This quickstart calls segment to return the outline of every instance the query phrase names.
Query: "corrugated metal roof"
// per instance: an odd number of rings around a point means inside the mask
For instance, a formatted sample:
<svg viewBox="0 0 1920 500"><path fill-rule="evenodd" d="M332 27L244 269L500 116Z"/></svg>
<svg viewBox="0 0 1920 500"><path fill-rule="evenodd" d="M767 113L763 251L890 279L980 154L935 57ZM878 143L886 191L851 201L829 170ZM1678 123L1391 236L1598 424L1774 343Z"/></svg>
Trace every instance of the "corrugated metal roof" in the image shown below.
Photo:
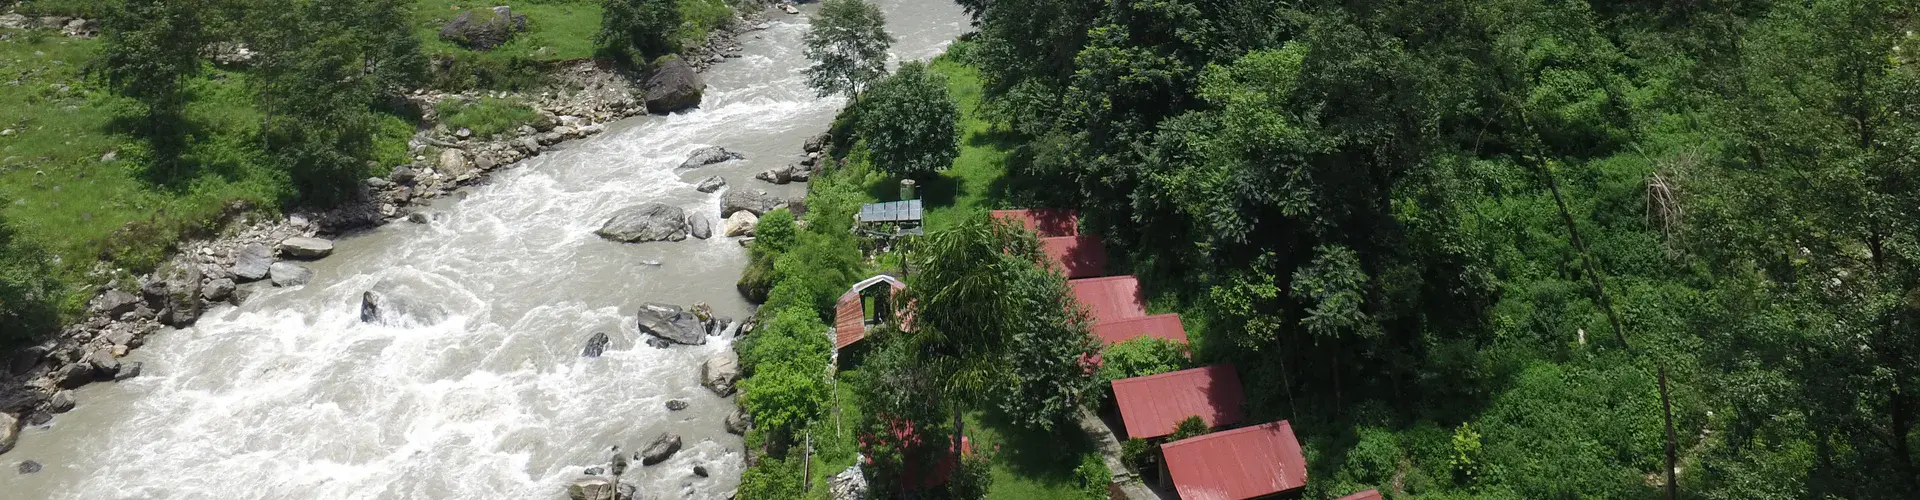
<svg viewBox="0 0 1920 500"><path fill-rule="evenodd" d="M1174 486L1180 497L1185 500L1242 500L1301 489L1307 481L1306 463L1300 446L1287 420L1210 434L1161 445L1161 449Z"/></svg>
<svg viewBox="0 0 1920 500"><path fill-rule="evenodd" d="M1376 490L1369 489L1342 497L1336 500L1382 500L1382 495Z"/></svg>
<svg viewBox="0 0 1920 500"><path fill-rule="evenodd" d="M1178 314L1161 314L1156 315L1113 321L1097 324L1092 327L1092 332L1101 339L1105 346L1145 336L1159 338L1184 344L1189 341Z"/></svg>
<svg viewBox="0 0 1920 500"><path fill-rule="evenodd" d="M1057 264L1068 279L1097 277L1105 275L1107 255L1103 244L1099 237L1088 235L1042 238L1039 241L1045 254Z"/></svg>
<svg viewBox="0 0 1920 500"><path fill-rule="evenodd" d="M876 275L854 285L837 300L834 326L836 350L864 339L867 329L865 322L865 311L861 292L873 286L886 282L895 294L905 289L904 283L888 275Z"/></svg>
<svg viewBox="0 0 1920 500"><path fill-rule="evenodd" d="M1127 437L1146 439L1170 435L1180 420L1198 415L1211 429L1233 424L1245 418L1242 408L1244 400L1243 390L1237 374L1231 366L1223 364L1156 375L1116 380L1112 385Z"/></svg>
<svg viewBox="0 0 1920 500"><path fill-rule="evenodd" d="M909 200L862 205L859 215L859 221L864 223L885 222L920 222L923 217L922 199Z"/></svg>
<svg viewBox="0 0 1920 500"><path fill-rule="evenodd" d="M1068 281L1076 300L1082 305L1088 308L1095 326L1102 323L1146 316L1145 298L1140 291L1138 281L1132 276L1115 276L1113 277L1078 279Z"/></svg>
<svg viewBox="0 0 1920 500"><path fill-rule="evenodd" d="M1078 235L1078 219L1077 212L1067 209L1023 209L1019 210L994 210L989 213L994 219L1011 220L1017 222L1027 229L1034 232L1040 237L1058 237Z"/></svg>

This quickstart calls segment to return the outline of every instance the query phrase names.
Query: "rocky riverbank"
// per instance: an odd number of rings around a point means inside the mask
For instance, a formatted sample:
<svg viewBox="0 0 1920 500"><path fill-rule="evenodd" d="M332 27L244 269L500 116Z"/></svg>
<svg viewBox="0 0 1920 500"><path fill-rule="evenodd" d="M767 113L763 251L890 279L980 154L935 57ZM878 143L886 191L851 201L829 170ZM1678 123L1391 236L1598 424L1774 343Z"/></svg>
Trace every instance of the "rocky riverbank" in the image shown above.
<svg viewBox="0 0 1920 500"><path fill-rule="evenodd" d="M604 123L646 113L646 85L608 66L582 60L556 70L547 89L523 93L441 93L421 91L405 96L433 124L435 104L448 99L506 98L524 102L538 111L539 119L506 134L483 137L438 125L418 132L410 142L414 162L393 167L387 175L365 179L354 200L329 210L294 212L281 217L260 218L255 208L239 201L229 206L218 237L181 243L176 254L150 275L109 280L89 303L86 318L63 329L47 341L0 357L0 454L11 449L19 427L43 425L76 405L71 390L89 383L137 378L143 368L136 362L122 363L120 359L167 326L182 328L192 325L203 311L224 303L238 305L260 287L299 286L310 276L300 262L326 257L332 243L318 236L341 235L391 222L432 223L433 215L422 210L427 204L464 186L485 181L491 173L543 153L564 142L602 133ZM737 54L739 35L765 27L754 14L737 19L729 29L716 30L705 46L688 52L688 65L702 70ZM11 15L0 16L0 24L22 22L61 27L71 36L93 36L95 23L76 19L34 19ZM123 274L102 264L96 273L102 277Z"/></svg>

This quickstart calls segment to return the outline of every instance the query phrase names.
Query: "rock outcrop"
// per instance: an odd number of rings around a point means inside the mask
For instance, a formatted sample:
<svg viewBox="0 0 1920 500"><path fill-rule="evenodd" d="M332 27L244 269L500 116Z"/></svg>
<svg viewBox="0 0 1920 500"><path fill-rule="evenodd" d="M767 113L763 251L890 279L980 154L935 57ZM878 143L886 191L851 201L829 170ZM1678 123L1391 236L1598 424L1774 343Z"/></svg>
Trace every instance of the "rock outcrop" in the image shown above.
<svg viewBox="0 0 1920 500"><path fill-rule="evenodd" d="M526 15L514 14L508 6L499 6L484 10L465 10L457 16L438 33L440 39L455 43L476 50L490 50L508 42L516 33L527 30L528 21Z"/></svg>
<svg viewBox="0 0 1920 500"><path fill-rule="evenodd" d="M695 150L677 169L686 170L729 161L745 159L746 155L717 146L707 146Z"/></svg>
<svg viewBox="0 0 1920 500"><path fill-rule="evenodd" d="M678 56L667 56L653 69L645 84L645 106L649 112L659 114L671 113L699 106L706 85L693 68Z"/></svg>
<svg viewBox="0 0 1920 500"><path fill-rule="evenodd" d="M702 239L707 239L713 236L714 228L714 223L711 218L703 214L695 214L688 217L688 222L689 234L695 238Z"/></svg>
<svg viewBox="0 0 1920 500"><path fill-rule="evenodd" d="M723 196L721 217L731 217L735 212L746 211L757 217L788 203L761 189L733 189Z"/></svg>
<svg viewBox="0 0 1920 500"><path fill-rule="evenodd" d="M611 479L597 477L587 477L576 480L567 486L567 492L569 500L613 500L613 494L615 488ZM618 486L619 500L629 500L635 498L636 488L632 483L623 482Z"/></svg>
<svg viewBox="0 0 1920 500"><path fill-rule="evenodd" d="M707 340L704 328L694 316L677 306L655 303L647 303L642 305L638 315L638 325L641 331L669 342L685 345L704 345Z"/></svg>
<svg viewBox="0 0 1920 500"><path fill-rule="evenodd" d="M666 460L682 448L682 440L680 436L669 433L664 433L656 438L641 451L642 465L649 466L657 464Z"/></svg>
<svg viewBox="0 0 1920 500"><path fill-rule="evenodd" d="M727 186L726 180L718 176L709 176L698 182L696 186L696 190L703 193L713 193Z"/></svg>
<svg viewBox="0 0 1920 500"><path fill-rule="evenodd" d="M317 259L325 257L333 251L334 245L330 240L308 237L293 237L280 242L278 249L281 254L294 258L305 259Z"/></svg>
<svg viewBox="0 0 1920 500"><path fill-rule="evenodd" d="M595 358L602 356L611 340L605 332L596 332L590 337L582 351L582 357Z"/></svg>
<svg viewBox="0 0 1920 500"><path fill-rule="evenodd" d="M743 409L737 409L727 416L724 422L727 432L737 435L744 435L747 431L751 423L751 416Z"/></svg>
<svg viewBox="0 0 1920 500"><path fill-rule="evenodd" d="M18 436L18 431L20 426L18 420L13 415L6 413L0 413L0 454L4 454L15 446Z"/></svg>
<svg viewBox="0 0 1920 500"><path fill-rule="evenodd" d="M270 279L273 285L279 287L287 287L304 285L312 279L312 271L303 266L289 262L275 262L270 267Z"/></svg>
<svg viewBox="0 0 1920 500"><path fill-rule="evenodd" d="M273 251L263 244L255 243L242 246L232 253L233 264L230 268L233 275L242 283L261 280L268 277L269 267L273 262Z"/></svg>
<svg viewBox="0 0 1920 500"><path fill-rule="evenodd" d="M624 208L612 215L595 234L610 240L624 242L679 241L684 240L687 235L687 220L683 209L678 207L655 202Z"/></svg>
<svg viewBox="0 0 1920 500"><path fill-rule="evenodd" d="M740 372L737 357L730 352L707 360L702 366L702 385L723 397L733 394L736 384L740 377Z"/></svg>
<svg viewBox="0 0 1920 500"><path fill-rule="evenodd" d="M754 214L745 211L741 211L727 218L723 224L723 231L726 237L747 236L754 236L757 225L758 219Z"/></svg>
<svg viewBox="0 0 1920 500"><path fill-rule="evenodd" d="M163 271L162 278L157 287L161 292L159 297L148 296L149 306L168 312L159 320L165 325L179 327L189 325L199 318L201 311L201 288L203 276L197 266L174 266ZM148 288L154 288L151 282Z"/></svg>

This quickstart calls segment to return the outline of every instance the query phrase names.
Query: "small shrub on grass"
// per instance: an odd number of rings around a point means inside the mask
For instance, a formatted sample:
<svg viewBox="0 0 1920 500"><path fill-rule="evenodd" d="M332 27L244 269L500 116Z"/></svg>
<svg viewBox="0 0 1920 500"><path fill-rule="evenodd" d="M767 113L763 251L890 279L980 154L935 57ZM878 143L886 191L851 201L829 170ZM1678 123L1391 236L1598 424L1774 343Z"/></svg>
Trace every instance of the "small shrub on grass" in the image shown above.
<svg viewBox="0 0 1920 500"><path fill-rule="evenodd" d="M539 114L531 107L515 101L495 98L483 98L473 102L466 102L458 100L445 100L435 105L442 123L451 129L465 128L482 137L505 133L538 120Z"/></svg>

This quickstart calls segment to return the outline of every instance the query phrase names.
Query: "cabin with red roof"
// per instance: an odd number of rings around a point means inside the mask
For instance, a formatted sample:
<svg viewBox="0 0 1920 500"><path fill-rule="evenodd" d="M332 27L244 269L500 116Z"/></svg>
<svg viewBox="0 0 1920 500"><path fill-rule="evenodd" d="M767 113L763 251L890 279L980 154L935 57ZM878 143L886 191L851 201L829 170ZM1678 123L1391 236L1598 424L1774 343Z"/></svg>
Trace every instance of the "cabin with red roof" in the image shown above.
<svg viewBox="0 0 1920 500"><path fill-rule="evenodd" d="M1069 280L1068 284L1077 302L1087 308L1095 325L1103 323L1147 316L1145 298L1135 277L1131 276L1106 277Z"/></svg>
<svg viewBox="0 0 1920 500"><path fill-rule="evenodd" d="M1280 498L1301 493L1307 481L1307 467L1301 447L1287 420L1208 434L1161 445L1167 475L1182 500L1238 500Z"/></svg>
<svg viewBox="0 0 1920 500"><path fill-rule="evenodd" d="M1022 209L1018 210L996 210L989 212L993 219L1015 222L1043 238L1073 236L1078 236L1078 216L1076 211L1065 209Z"/></svg>
<svg viewBox="0 0 1920 500"><path fill-rule="evenodd" d="M1103 345L1110 345L1142 337L1153 337L1183 344L1188 343L1188 337L1178 314L1169 313L1111 321L1095 324L1091 329L1093 334L1100 339Z"/></svg>
<svg viewBox="0 0 1920 500"><path fill-rule="evenodd" d="M905 289L905 283L885 274L874 276L855 284L838 298L835 309L834 334L834 347L836 351L862 340L870 329L893 318L892 297ZM884 297L879 290L882 285L886 285Z"/></svg>
<svg viewBox="0 0 1920 500"><path fill-rule="evenodd" d="M1244 417L1244 395L1240 380L1232 366L1223 364L1142 377L1137 377L1112 381L1112 387L1126 438L1153 439L1171 435L1180 421L1197 415L1210 428L1220 428L1240 422Z"/></svg>
<svg viewBox="0 0 1920 500"><path fill-rule="evenodd" d="M1041 238L1039 242L1042 250L1059 272L1069 279L1100 277L1105 275L1107 256L1103 243L1099 237L1088 235Z"/></svg>

